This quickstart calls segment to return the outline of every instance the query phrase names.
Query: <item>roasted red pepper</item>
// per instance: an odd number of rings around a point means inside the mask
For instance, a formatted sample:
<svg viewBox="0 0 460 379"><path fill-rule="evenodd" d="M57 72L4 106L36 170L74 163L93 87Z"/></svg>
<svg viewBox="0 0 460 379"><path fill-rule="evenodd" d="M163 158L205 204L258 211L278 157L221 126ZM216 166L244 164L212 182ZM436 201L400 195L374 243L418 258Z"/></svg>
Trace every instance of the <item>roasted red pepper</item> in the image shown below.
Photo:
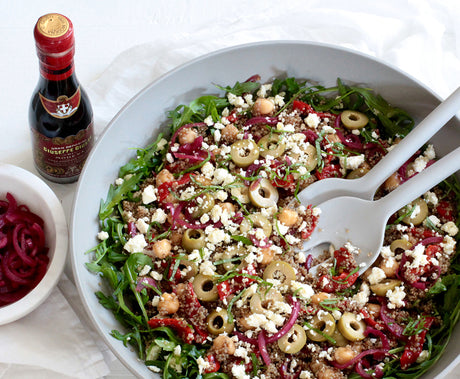
<svg viewBox="0 0 460 379"><path fill-rule="evenodd" d="M317 170L315 173L315 177L316 176L318 180L320 180L328 178L339 178L343 176L340 170L340 165L338 164L329 164L322 168L321 172Z"/></svg>
<svg viewBox="0 0 460 379"><path fill-rule="evenodd" d="M404 370L411 366L417 359L420 355L423 350L423 346L425 341L426 335L429 329L434 321L434 317L426 317L424 320L423 330L417 334L408 337L406 345L403 354L400 359L401 368Z"/></svg>
<svg viewBox="0 0 460 379"><path fill-rule="evenodd" d="M297 110L301 112L303 114L308 114L313 113L318 115L319 117L324 118L329 118L334 117L336 116L332 114L327 112L321 112L315 111L311 105L307 103L298 100L294 100L293 103L293 110Z"/></svg>
<svg viewBox="0 0 460 379"><path fill-rule="evenodd" d="M214 354L208 354L205 358L205 360L207 363L206 367L204 371L205 374L216 372L220 369L220 364L219 362Z"/></svg>
<svg viewBox="0 0 460 379"><path fill-rule="evenodd" d="M219 296L219 299L223 301L225 299L230 295L234 293L235 293L235 287L230 284L229 280L226 280L217 284L217 288Z"/></svg>
<svg viewBox="0 0 460 379"><path fill-rule="evenodd" d="M331 293L344 290L353 285L359 276L359 272L355 269L358 268L352 264L353 260L351 254L347 249L342 247L334 252L335 266L336 275L323 275L319 278L318 285L325 292Z"/></svg>
<svg viewBox="0 0 460 379"><path fill-rule="evenodd" d="M158 188L158 199L161 203L165 201L170 192L178 188L179 187L189 183L191 179L190 180L190 175L191 174L187 173L180 179L176 181L170 181L162 183Z"/></svg>
<svg viewBox="0 0 460 379"><path fill-rule="evenodd" d="M190 344L195 340L195 336L192 327L188 325L188 324L184 319L172 318L153 318L148 321L148 325L152 328L156 328L165 326L170 328L174 330L183 341Z"/></svg>

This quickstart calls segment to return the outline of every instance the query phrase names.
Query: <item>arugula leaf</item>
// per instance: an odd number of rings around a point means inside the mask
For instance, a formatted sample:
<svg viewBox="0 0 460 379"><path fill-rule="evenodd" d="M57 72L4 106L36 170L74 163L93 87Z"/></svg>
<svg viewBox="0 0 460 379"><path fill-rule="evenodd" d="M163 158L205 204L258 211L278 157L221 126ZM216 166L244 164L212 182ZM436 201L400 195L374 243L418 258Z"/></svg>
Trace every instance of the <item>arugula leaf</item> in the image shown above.
<svg viewBox="0 0 460 379"><path fill-rule="evenodd" d="M228 93L234 94L236 96L240 96L246 93L252 93L258 89L260 88L260 83L256 82L249 81L247 82L242 82L244 83L236 82L236 84L232 87L228 86L224 87L219 85L216 85L216 87Z"/></svg>

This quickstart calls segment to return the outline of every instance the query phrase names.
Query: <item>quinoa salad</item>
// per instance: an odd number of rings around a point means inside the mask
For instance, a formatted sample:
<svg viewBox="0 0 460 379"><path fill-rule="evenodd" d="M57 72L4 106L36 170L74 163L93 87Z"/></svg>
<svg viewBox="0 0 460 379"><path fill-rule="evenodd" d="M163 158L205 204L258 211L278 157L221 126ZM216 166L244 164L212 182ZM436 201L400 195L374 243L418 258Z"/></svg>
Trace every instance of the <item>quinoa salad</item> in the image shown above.
<svg viewBox="0 0 460 379"><path fill-rule="evenodd" d="M331 177L356 178L363 176L415 125L409 113L390 104L371 89L349 85L338 78L336 87L329 88L294 78L276 79L264 84L258 74L232 86L216 86L216 94L204 95L169 112L170 130L159 136L120 169L99 209L100 228L97 245L89 253L88 269L104 278L104 285L96 295L103 306L111 310L121 326L111 335L135 350L153 374L163 378L266 378L417 378L427 371L442 356L460 314L460 267L457 249L460 186L454 177L444 181L393 215L387 223L384 244L375 263L360 277L355 259L358 249L351 241L344 246L332 246L318 259L302 251L303 242L311 235L322 212L316 204L300 205L296 195L313 182ZM375 195L380 198L436 161L435 145L427 144L384 182ZM314 276L309 269L327 259Z"/></svg>

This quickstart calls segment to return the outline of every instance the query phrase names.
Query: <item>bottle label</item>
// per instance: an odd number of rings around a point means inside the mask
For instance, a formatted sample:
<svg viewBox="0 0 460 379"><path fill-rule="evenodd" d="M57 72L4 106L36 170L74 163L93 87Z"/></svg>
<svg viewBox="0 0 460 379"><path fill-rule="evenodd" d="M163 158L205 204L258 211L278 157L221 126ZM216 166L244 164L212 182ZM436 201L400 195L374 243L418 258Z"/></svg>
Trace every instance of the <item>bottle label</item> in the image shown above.
<svg viewBox="0 0 460 379"><path fill-rule="evenodd" d="M52 117L60 119L64 119L70 117L77 111L80 104L81 96L80 85L74 94L69 97L65 95L61 95L55 100L48 99L39 92L40 99L43 106L47 113L51 115Z"/></svg>
<svg viewBox="0 0 460 379"><path fill-rule="evenodd" d="M59 137L49 138L40 133L35 129L31 127L32 133L34 160L39 170L51 177L58 178L71 178L79 175L94 143L93 122L85 129L80 130L76 135L63 138Z"/></svg>

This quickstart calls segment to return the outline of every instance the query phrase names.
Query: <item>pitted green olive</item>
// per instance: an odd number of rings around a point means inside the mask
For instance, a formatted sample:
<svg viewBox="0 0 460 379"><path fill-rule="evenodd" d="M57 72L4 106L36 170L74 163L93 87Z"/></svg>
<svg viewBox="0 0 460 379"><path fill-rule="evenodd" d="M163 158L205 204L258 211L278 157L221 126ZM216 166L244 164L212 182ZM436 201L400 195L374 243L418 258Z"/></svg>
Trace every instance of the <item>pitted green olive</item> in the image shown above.
<svg viewBox="0 0 460 379"><path fill-rule="evenodd" d="M259 158L259 148L255 142L251 140L239 140L232 144L230 154L232 160L236 166L243 168L250 166L256 160Z"/></svg>
<svg viewBox="0 0 460 379"><path fill-rule="evenodd" d="M313 328L320 331L322 333L318 333L318 332L312 329L307 331L308 338L314 341L319 342L325 341L328 339L324 335L332 337L334 333L336 326L334 317L328 312L320 311L313 318L310 323Z"/></svg>
<svg viewBox="0 0 460 379"><path fill-rule="evenodd" d="M249 188L245 186L242 182L240 186L231 188L230 191L231 195L237 199L240 202L244 204L248 204L250 202L249 195Z"/></svg>
<svg viewBox="0 0 460 379"><path fill-rule="evenodd" d="M270 134L261 138L258 143L260 147L260 155L264 158L269 155L275 158L282 156L286 148L286 144L282 140L282 135Z"/></svg>
<svg viewBox="0 0 460 379"><path fill-rule="evenodd" d="M344 347L348 345L349 343L349 342L341 333L338 328L337 326L332 336L335 342L335 346L340 347Z"/></svg>
<svg viewBox="0 0 460 379"><path fill-rule="evenodd" d="M340 332L347 340L352 341L359 341L365 338L364 332L366 329L366 324L363 320L359 320L356 314L349 312L345 312L340 319L337 324L337 326Z"/></svg>
<svg viewBox="0 0 460 379"><path fill-rule="evenodd" d="M387 278L381 282L370 286L371 290L378 296L385 296L388 290L393 290L397 287L401 285L401 281L396 279L389 279Z"/></svg>
<svg viewBox="0 0 460 379"><path fill-rule="evenodd" d="M207 328L210 333L214 335L219 335L223 333L227 333L228 334L232 332L234 327L234 323L229 323L227 310L225 309L218 310L220 311L215 310L208 315L207 320Z"/></svg>
<svg viewBox="0 0 460 379"><path fill-rule="evenodd" d="M264 178L251 184L249 188L249 196L251 203L257 207L262 208L266 208L277 205L279 198L278 190L272 185L268 179Z"/></svg>
<svg viewBox="0 0 460 379"><path fill-rule="evenodd" d="M307 338L305 331L300 325L294 324L292 328L282 337L278 341L278 345L280 349L284 352L288 354L295 354L299 352L306 344Z"/></svg>
<svg viewBox="0 0 460 379"><path fill-rule="evenodd" d="M294 268L288 263L284 261L277 260L270 263L265 269L263 276L264 280L271 279L276 279L281 281L281 285L285 285L290 286L291 282L296 280L296 276Z"/></svg>
<svg viewBox="0 0 460 379"><path fill-rule="evenodd" d="M257 313L264 314L268 310L272 309L274 304L278 302L284 302L284 299L280 292L272 288L267 292L263 291L260 293L256 293L252 295L250 302L250 308L253 313Z"/></svg>
<svg viewBox="0 0 460 379"><path fill-rule="evenodd" d="M199 300L206 301L214 301L218 299L218 292L216 283L212 276L204 275L199 273L195 278L193 282L193 287L196 294Z"/></svg>
<svg viewBox="0 0 460 379"><path fill-rule="evenodd" d="M390 250L395 253L399 253L399 251L403 251L411 249L413 245L408 240L402 239L398 239L393 241L392 242L390 245Z"/></svg>
<svg viewBox="0 0 460 379"><path fill-rule="evenodd" d="M197 205L192 213L192 217L195 218L200 218L202 215L211 211L215 204L215 200L213 196L209 193L205 193L197 198Z"/></svg>
<svg viewBox="0 0 460 379"><path fill-rule="evenodd" d="M182 247L188 252L190 252L196 249L200 249L205 246L205 235L202 229L186 229L183 234L182 237Z"/></svg>
<svg viewBox="0 0 460 379"><path fill-rule="evenodd" d="M179 265L179 270L183 272L184 273L184 277L185 279L189 279L195 276L198 272L198 267L196 263L192 261L186 260L181 260L180 264Z"/></svg>
<svg viewBox="0 0 460 379"><path fill-rule="evenodd" d="M348 179L356 179L364 176L369 170L368 168L357 168L349 173L346 177Z"/></svg>
<svg viewBox="0 0 460 379"><path fill-rule="evenodd" d="M303 151L306 156L302 160L304 164L306 169L310 172L314 169L316 168L318 161L317 156L317 152L316 147L310 144L309 144L301 149L303 150Z"/></svg>
<svg viewBox="0 0 460 379"><path fill-rule="evenodd" d="M346 128L350 130L356 129L360 129L364 127L368 124L369 120L367 116L364 113L352 110L347 110L343 112L342 112L340 117L342 122L345 127Z"/></svg>
<svg viewBox="0 0 460 379"><path fill-rule="evenodd" d="M241 233L246 233L255 228L262 228L266 237L269 238L272 232L272 225L266 217L259 213L255 213L244 218L240 225L240 229Z"/></svg>
<svg viewBox="0 0 460 379"><path fill-rule="evenodd" d="M403 218L401 221L408 225L412 224L416 226L422 223L428 215L429 211L428 212L428 207L426 203L422 198L418 198L412 202L408 205L402 208L399 212L400 216L405 214L414 209L411 214Z"/></svg>
<svg viewBox="0 0 460 379"><path fill-rule="evenodd" d="M223 266L226 271L230 271L235 269L237 267L242 268L243 265L244 267L244 262L241 262L242 258L247 252L245 248L241 247L231 246L224 252L222 256L222 260L224 261ZM239 257L241 257L241 259L235 260Z"/></svg>

